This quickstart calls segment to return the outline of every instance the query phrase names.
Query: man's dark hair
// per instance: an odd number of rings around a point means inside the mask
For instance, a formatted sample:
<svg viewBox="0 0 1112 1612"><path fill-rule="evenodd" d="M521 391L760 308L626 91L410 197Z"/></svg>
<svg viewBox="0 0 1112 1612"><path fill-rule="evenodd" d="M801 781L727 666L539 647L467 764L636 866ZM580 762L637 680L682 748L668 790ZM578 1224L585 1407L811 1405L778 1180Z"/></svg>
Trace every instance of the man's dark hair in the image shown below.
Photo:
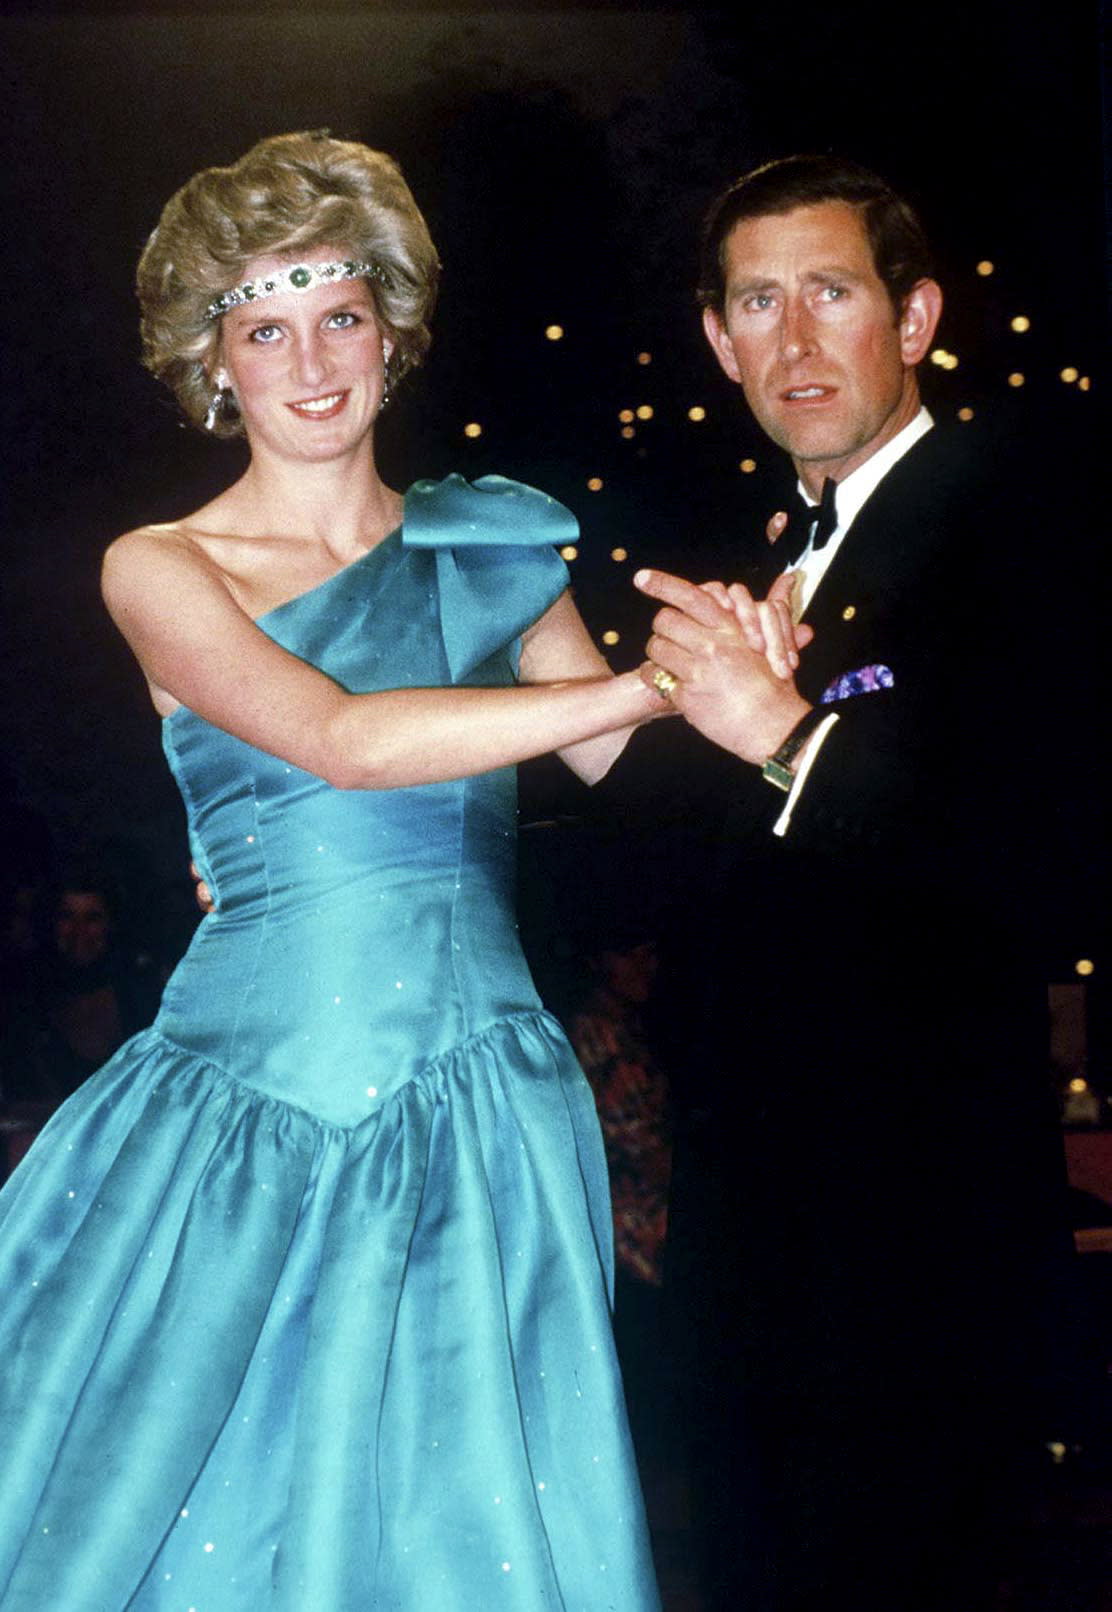
<svg viewBox="0 0 1112 1612"><path fill-rule="evenodd" d="M769 162L739 178L711 205L703 225L698 296L700 305L722 313L725 295L725 246L732 229L742 220L786 213L794 209L830 201L843 201L859 209L870 245L877 274L886 288L898 320L909 292L923 279L933 277L932 254L916 212L879 176L851 160L829 155L795 155Z"/></svg>

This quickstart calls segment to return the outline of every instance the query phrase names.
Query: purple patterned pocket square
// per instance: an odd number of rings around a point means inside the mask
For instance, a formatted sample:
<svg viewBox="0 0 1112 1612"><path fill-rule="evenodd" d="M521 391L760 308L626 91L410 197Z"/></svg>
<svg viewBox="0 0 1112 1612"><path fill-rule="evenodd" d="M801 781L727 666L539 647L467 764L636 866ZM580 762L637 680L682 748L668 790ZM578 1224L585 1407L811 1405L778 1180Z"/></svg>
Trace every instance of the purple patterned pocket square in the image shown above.
<svg viewBox="0 0 1112 1612"><path fill-rule="evenodd" d="M829 704L856 696L894 687L895 679L890 668L882 664L870 664L842 675L827 687L821 696L820 704Z"/></svg>

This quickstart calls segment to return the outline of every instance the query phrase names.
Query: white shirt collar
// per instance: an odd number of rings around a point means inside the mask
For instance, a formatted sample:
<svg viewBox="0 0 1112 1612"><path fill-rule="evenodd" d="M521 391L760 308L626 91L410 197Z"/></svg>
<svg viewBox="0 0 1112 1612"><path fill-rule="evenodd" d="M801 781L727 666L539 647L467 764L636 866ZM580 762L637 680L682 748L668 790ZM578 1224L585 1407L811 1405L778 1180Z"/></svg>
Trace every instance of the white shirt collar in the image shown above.
<svg viewBox="0 0 1112 1612"><path fill-rule="evenodd" d="M864 504L886 474L932 426L933 419L926 407L921 406L916 416L892 438L842 481L838 483L836 499L837 519L836 533L845 533ZM808 494L801 480L798 485L800 494L810 507L819 502Z"/></svg>
<svg viewBox="0 0 1112 1612"><path fill-rule="evenodd" d="M800 614L806 610L856 516L887 473L933 425L933 419L926 407L921 407L916 416L890 440L838 485L836 499L837 525L826 544L816 553L809 544L792 569L802 574L797 607ZM799 481L798 490L805 503L813 507L816 502Z"/></svg>

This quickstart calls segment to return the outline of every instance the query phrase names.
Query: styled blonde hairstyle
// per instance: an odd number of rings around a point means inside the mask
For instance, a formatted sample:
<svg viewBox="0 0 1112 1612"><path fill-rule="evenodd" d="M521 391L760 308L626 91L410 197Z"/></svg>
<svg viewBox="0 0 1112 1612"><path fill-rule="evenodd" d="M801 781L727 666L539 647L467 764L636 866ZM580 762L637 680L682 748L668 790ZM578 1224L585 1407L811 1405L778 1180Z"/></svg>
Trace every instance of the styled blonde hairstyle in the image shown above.
<svg viewBox="0 0 1112 1612"><path fill-rule="evenodd" d="M259 142L234 164L200 171L170 199L139 261L137 279L144 365L171 388L189 421L200 426L211 399L221 323L205 316L212 299L246 279L246 264L263 254L295 254L321 247L333 247L339 257L374 262L387 281L367 280L380 322L396 343L388 365L391 385L422 361L430 342L429 321L435 301L440 263L423 218L395 162L385 153L317 131L278 135ZM216 434L230 436L243 433L238 414L225 408L214 426Z"/></svg>

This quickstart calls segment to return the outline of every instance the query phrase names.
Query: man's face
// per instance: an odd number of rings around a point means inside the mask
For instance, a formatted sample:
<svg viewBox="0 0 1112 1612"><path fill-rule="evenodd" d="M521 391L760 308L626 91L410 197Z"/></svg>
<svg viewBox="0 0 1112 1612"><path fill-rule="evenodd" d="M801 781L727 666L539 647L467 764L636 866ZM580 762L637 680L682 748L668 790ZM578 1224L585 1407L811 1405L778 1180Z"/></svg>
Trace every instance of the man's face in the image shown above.
<svg viewBox="0 0 1112 1612"><path fill-rule="evenodd" d="M725 372L742 387L752 412L767 434L790 454L806 484L818 488L827 474L843 480L914 417L920 402L914 368L928 349L942 304L936 283L924 280L911 293L898 322L888 293L876 272L871 249L858 209L837 200L738 222L726 240L724 314L708 309L703 319L707 336Z"/></svg>

